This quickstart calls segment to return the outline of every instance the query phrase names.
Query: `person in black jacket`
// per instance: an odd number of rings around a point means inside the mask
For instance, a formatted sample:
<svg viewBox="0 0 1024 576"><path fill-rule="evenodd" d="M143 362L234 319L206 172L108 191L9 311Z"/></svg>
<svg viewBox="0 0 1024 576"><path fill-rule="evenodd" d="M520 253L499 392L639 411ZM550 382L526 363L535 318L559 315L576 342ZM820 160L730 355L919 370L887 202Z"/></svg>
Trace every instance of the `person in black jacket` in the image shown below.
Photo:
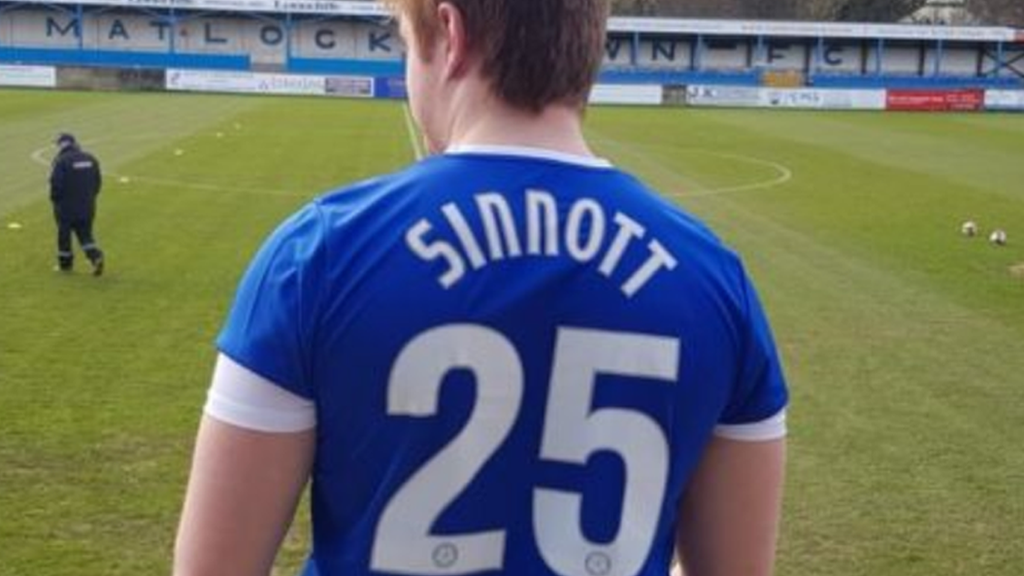
<svg viewBox="0 0 1024 576"><path fill-rule="evenodd" d="M74 136L66 133L59 135L56 141L58 152L53 162L50 184L50 193L58 229L58 270L69 273L73 268L74 254L72 247L72 232L76 235L82 249L92 265L94 276L102 275L104 267L104 255L93 237L93 223L96 211L96 199L102 187L102 177L99 163L95 157L82 150Z"/></svg>

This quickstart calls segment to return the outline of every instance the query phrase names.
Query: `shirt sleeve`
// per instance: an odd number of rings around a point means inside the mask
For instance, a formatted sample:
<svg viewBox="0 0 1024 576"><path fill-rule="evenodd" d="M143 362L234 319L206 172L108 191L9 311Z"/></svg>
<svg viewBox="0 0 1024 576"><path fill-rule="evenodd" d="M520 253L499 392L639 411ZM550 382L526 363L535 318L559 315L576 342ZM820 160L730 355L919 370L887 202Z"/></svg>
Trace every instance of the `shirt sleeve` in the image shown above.
<svg viewBox="0 0 1024 576"><path fill-rule="evenodd" d="M316 426L316 408L313 402L294 394L250 371L222 354L218 358L204 411L208 415L224 422L247 429L271 433L290 433L310 430Z"/></svg>
<svg viewBox="0 0 1024 576"><path fill-rule="evenodd" d="M736 440L763 441L780 438L786 435L785 411L788 401L788 392L780 360L768 322L756 292L748 277L744 272L742 276L745 316L741 329L742 338L739 377L733 388L733 395L723 414L715 431L716 435Z"/></svg>
<svg viewBox="0 0 1024 576"><path fill-rule="evenodd" d="M316 397L311 375L313 338L322 265L323 231L318 206L311 204L287 220L274 232L257 253L239 285L233 305L217 341L220 352L241 367L294 394L307 399Z"/></svg>

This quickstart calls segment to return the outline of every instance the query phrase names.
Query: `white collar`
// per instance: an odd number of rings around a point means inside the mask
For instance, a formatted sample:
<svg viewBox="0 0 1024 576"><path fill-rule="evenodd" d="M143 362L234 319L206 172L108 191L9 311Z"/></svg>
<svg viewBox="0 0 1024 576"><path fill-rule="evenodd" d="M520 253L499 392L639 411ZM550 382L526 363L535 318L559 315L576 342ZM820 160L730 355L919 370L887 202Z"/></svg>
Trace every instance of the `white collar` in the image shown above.
<svg viewBox="0 0 1024 576"><path fill-rule="evenodd" d="M451 146L445 151L445 155L457 155L464 154L513 156L529 158L551 160L568 164L592 168L612 168L613 166L609 161L603 158L593 157L561 152L543 148L520 146L463 144Z"/></svg>

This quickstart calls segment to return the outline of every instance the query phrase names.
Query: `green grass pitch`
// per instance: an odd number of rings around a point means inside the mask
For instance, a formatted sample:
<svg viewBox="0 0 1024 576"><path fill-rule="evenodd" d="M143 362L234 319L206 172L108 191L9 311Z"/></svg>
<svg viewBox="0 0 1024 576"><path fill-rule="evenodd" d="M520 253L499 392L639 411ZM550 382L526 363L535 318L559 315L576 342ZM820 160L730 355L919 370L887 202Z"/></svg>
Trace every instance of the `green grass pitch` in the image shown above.
<svg viewBox="0 0 1024 576"><path fill-rule="evenodd" d="M766 111L603 108L589 111L587 131L597 151L638 174L711 225L743 255L758 284L775 329L792 385L790 461L778 574L785 576L1019 576L1024 560L1024 283L1019 267L1024 263L1024 116L776 112ZM414 157L403 109L397 103L189 95L60 93L0 90L0 576L166 574L193 438L214 357L213 341L243 268L259 243L278 221L320 191L401 166ZM110 259L107 276L90 277L80 255L73 276L52 273L55 245L46 185L49 141L61 130L73 131L100 157L107 174L96 232ZM277 574L294 574L309 535L301 521L287 542ZM996 226L1009 232L1009 245L995 248L984 238ZM963 220L977 221L983 234L970 240L958 232Z"/></svg>

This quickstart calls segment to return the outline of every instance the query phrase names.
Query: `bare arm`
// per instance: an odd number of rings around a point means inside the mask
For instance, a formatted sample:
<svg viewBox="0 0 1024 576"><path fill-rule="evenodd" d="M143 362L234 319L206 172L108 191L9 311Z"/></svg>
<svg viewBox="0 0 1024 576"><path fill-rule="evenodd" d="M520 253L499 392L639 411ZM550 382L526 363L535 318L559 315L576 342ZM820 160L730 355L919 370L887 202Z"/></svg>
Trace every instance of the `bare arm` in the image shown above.
<svg viewBox="0 0 1024 576"><path fill-rule="evenodd" d="M677 546L687 576L771 576L773 570L783 487L786 448L784 439L761 442L746 442L715 437L708 448L691 482L680 508L680 527L677 537Z"/></svg>
<svg viewBox="0 0 1024 576"><path fill-rule="evenodd" d="M265 576L269 573L281 542L290 524L312 465L316 431L293 433L269 433L250 431L204 415L198 434L190 479L175 548L174 576Z"/></svg>

